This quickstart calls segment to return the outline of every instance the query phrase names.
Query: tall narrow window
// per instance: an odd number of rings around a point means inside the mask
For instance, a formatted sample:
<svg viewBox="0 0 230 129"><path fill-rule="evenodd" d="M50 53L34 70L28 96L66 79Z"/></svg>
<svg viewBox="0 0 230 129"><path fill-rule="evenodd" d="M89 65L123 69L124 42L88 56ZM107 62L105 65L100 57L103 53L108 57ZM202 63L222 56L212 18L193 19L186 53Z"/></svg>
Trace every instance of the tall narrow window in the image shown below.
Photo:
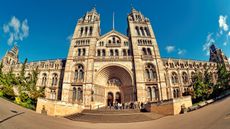
<svg viewBox="0 0 230 129"><path fill-rule="evenodd" d="M151 87L147 87L147 94L150 102L151 100L152 102L152 92Z"/></svg>
<svg viewBox="0 0 230 129"><path fill-rule="evenodd" d="M127 56L127 52L126 49L123 49L123 56Z"/></svg>
<svg viewBox="0 0 230 129"><path fill-rule="evenodd" d="M177 84L178 82L178 77L177 73L173 72L172 73L171 78L172 84Z"/></svg>
<svg viewBox="0 0 230 129"><path fill-rule="evenodd" d="M90 26L90 31L89 35L91 36L93 32L93 28L94 27Z"/></svg>
<svg viewBox="0 0 230 129"><path fill-rule="evenodd" d="M140 28L142 35L142 36L146 36L145 35L143 27L140 27Z"/></svg>
<svg viewBox="0 0 230 129"><path fill-rule="evenodd" d="M47 76L47 74L45 73L43 73L42 78L42 86L46 86Z"/></svg>
<svg viewBox="0 0 230 129"><path fill-rule="evenodd" d="M77 93L77 100L79 101L83 99L83 92L81 88L79 87L78 86Z"/></svg>
<svg viewBox="0 0 230 129"><path fill-rule="evenodd" d="M97 56L101 56L101 52L98 48L97 52Z"/></svg>
<svg viewBox="0 0 230 129"><path fill-rule="evenodd" d="M83 50L82 55L85 56L86 51L84 47Z"/></svg>
<svg viewBox="0 0 230 129"><path fill-rule="evenodd" d="M150 37L150 32L148 28L146 27L145 26L145 31L148 37L149 35Z"/></svg>
<svg viewBox="0 0 230 129"><path fill-rule="evenodd" d="M115 51L115 56L119 56L119 53L117 48Z"/></svg>
<svg viewBox="0 0 230 129"><path fill-rule="evenodd" d="M106 56L106 52L104 48L102 51L102 56Z"/></svg>
<svg viewBox="0 0 230 129"><path fill-rule="evenodd" d="M115 37L112 38L113 43L115 43Z"/></svg>
<svg viewBox="0 0 230 129"><path fill-rule="evenodd" d="M139 27L136 26L135 29L136 29L136 33L139 37L140 36L140 32Z"/></svg>
<svg viewBox="0 0 230 129"><path fill-rule="evenodd" d="M84 70L83 65L79 64L76 66L76 67L74 75L74 81L83 81L84 79Z"/></svg>
<svg viewBox="0 0 230 129"><path fill-rule="evenodd" d="M81 49L78 49L78 56L81 56Z"/></svg>
<svg viewBox="0 0 230 129"><path fill-rule="evenodd" d="M85 27L85 35L87 35L88 31L88 27Z"/></svg>
<svg viewBox="0 0 230 129"><path fill-rule="evenodd" d="M81 27L80 32L80 36L84 35L83 34L83 27Z"/></svg>
<svg viewBox="0 0 230 129"><path fill-rule="evenodd" d="M147 64L145 67L146 74L147 80L148 81L156 81L157 79L157 75L155 67L153 64Z"/></svg>
<svg viewBox="0 0 230 129"><path fill-rule="evenodd" d="M110 52L110 56L114 56L113 50L111 48Z"/></svg>
<svg viewBox="0 0 230 129"><path fill-rule="evenodd" d="M146 48L142 48L143 55L147 55L147 53Z"/></svg>
<svg viewBox="0 0 230 129"><path fill-rule="evenodd" d="M151 49L149 48L147 48L147 51L148 55L152 55Z"/></svg>
<svg viewBox="0 0 230 129"><path fill-rule="evenodd" d="M55 72L52 76L52 84L50 85L55 86L56 86L58 81L58 76Z"/></svg>
<svg viewBox="0 0 230 129"><path fill-rule="evenodd" d="M186 72L183 72L182 75L182 79L184 84L187 84L188 82L188 76Z"/></svg>
<svg viewBox="0 0 230 129"><path fill-rule="evenodd" d="M77 90L76 92L76 87L73 87L73 92L72 101L74 102L76 99L76 94Z"/></svg>

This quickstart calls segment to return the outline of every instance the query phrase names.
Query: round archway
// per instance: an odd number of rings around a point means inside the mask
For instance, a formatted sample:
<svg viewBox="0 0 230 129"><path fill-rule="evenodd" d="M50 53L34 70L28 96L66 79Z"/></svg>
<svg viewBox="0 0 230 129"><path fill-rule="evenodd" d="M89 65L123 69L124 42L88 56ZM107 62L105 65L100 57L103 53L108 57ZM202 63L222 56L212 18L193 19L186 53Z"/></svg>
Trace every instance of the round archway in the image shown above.
<svg viewBox="0 0 230 129"><path fill-rule="evenodd" d="M98 72L95 79L94 86L96 92L97 90L97 99L96 101L105 103L109 101L111 102L110 98L108 93L113 93L114 97L112 98L114 99L113 102L123 103L127 102L134 101L136 97L135 96L135 88L133 84L133 80L131 74L125 67L113 65L114 66L109 66L105 67L98 71Z"/></svg>

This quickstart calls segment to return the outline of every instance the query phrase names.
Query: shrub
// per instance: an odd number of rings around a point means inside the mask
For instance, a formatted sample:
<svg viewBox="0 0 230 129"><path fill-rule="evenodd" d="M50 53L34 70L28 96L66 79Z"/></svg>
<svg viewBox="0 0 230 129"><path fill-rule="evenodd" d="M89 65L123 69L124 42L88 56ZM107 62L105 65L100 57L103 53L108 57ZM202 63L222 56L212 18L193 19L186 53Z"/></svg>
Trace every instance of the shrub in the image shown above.
<svg viewBox="0 0 230 129"><path fill-rule="evenodd" d="M15 101L14 102L18 104L21 104L21 100L20 97L15 97Z"/></svg>
<svg viewBox="0 0 230 129"><path fill-rule="evenodd" d="M22 102L26 102L27 100L28 99L29 99L28 93L27 95L24 91L23 94L22 92L19 96Z"/></svg>
<svg viewBox="0 0 230 129"><path fill-rule="evenodd" d="M0 97L3 97L4 95L4 94L1 90L0 92Z"/></svg>

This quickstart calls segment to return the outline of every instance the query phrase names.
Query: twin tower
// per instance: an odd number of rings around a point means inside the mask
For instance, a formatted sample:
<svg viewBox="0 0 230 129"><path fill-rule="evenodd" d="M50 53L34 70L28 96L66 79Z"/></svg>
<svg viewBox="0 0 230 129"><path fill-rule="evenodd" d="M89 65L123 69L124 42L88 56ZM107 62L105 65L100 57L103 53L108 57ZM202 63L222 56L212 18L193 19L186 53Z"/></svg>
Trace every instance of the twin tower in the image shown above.
<svg viewBox="0 0 230 129"><path fill-rule="evenodd" d="M146 102L147 101L156 101L169 99L166 94L167 90L165 82L163 63L161 59L157 43L149 19L145 17L138 11L133 8L127 18L128 24L127 35L124 35L114 30L114 28L109 32L103 35L100 34L100 16L94 7L91 11L86 13L83 17L79 19L74 32L66 61L62 91L62 101L66 101L81 104L87 107L97 105L104 106L111 105L116 102L123 103L134 101ZM150 93L148 88L152 91Z"/></svg>

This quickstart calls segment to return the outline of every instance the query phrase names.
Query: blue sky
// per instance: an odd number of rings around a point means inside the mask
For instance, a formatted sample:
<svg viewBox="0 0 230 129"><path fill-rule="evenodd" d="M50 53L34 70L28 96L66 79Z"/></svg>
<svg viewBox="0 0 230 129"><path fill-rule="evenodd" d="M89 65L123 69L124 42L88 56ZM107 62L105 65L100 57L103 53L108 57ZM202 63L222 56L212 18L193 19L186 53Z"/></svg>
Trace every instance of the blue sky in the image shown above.
<svg viewBox="0 0 230 129"><path fill-rule="evenodd" d="M0 58L12 47L14 43L17 43L20 49L20 60L22 61L27 57L29 61L62 58L66 58L69 47L69 42L67 37L73 33L77 20L81 17L95 5L97 10L100 14L101 18L101 29L103 34L111 30L112 26L112 15L115 11L115 29L121 33L126 34L127 24L127 15L131 9L131 4L138 10L150 19L154 32L156 36L160 51L162 57L168 57L203 60L208 60L207 52L206 48L213 42L224 51L226 55L230 56L230 30L229 26L230 22L230 0L155 0L41 0L37 1L27 0L1 0L0 5Z"/></svg>

